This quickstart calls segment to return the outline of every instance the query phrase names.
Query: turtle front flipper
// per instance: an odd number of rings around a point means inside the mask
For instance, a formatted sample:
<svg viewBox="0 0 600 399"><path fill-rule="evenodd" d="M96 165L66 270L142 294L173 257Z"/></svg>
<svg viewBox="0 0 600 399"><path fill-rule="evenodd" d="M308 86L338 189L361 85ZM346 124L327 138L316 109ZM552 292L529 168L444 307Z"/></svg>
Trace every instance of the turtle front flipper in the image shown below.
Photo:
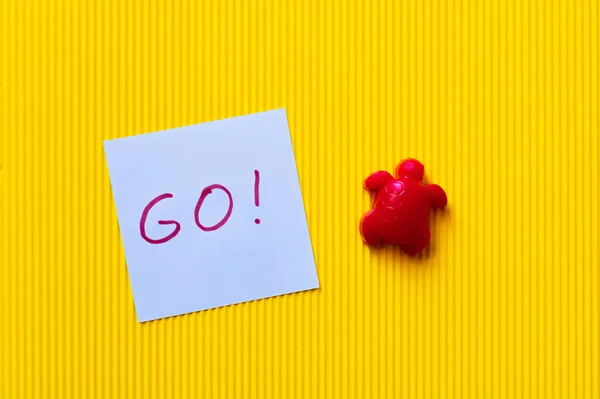
<svg viewBox="0 0 600 399"><path fill-rule="evenodd" d="M445 192L439 185L435 184L430 184L426 186L431 198L433 208L438 209L444 209L447 204L447 197Z"/></svg>
<svg viewBox="0 0 600 399"><path fill-rule="evenodd" d="M389 172L385 171L379 171L372 174L365 180L364 185L367 190L372 191L376 191L387 184L389 181L393 180L393 176Z"/></svg>

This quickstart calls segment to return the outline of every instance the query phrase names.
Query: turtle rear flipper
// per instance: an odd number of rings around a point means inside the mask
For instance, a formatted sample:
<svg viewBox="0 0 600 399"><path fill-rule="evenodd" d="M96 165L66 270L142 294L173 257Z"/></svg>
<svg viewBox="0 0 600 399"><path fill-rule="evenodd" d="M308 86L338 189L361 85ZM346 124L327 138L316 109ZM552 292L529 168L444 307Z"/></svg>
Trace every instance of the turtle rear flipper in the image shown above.
<svg viewBox="0 0 600 399"><path fill-rule="evenodd" d="M363 240L367 245L372 246L376 246L381 245L382 241L377 232L376 220L374 218L374 214L375 210L371 210L366 214L363 217L360 224L360 229Z"/></svg>
<svg viewBox="0 0 600 399"><path fill-rule="evenodd" d="M402 250L409 256L415 256L424 250L428 246L430 239L430 229L427 229L424 234L422 238L416 242L412 244L405 244L401 245Z"/></svg>

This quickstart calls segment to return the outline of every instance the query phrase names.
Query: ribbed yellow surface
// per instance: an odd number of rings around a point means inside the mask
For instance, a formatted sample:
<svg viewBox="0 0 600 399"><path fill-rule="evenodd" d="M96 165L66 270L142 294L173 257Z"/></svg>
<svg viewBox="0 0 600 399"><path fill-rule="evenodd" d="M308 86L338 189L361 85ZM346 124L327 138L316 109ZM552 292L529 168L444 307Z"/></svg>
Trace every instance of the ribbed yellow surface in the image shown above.
<svg viewBox="0 0 600 399"><path fill-rule="evenodd" d="M0 398L493 398L498 397L600 398L599 307L600 187L599 100L599 3L593 0L285 1L172 1L0 0L0 243ZM322 289L142 324L137 324L101 140L279 108L287 109ZM392 168L407 155L423 160L429 179L447 189L450 208L433 219L433 241L427 256L409 260L397 250L370 251L362 245L357 223L372 201L361 182L372 170Z"/></svg>

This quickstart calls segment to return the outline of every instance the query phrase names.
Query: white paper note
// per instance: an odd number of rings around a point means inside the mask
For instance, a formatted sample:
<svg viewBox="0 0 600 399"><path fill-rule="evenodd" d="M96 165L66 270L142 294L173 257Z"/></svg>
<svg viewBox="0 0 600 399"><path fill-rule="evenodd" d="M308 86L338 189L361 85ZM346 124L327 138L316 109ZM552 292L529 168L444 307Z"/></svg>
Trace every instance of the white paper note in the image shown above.
<svg viewBox="0 0 600 399"><path fill-rule="evenodd" d="M141 322L263 298L318 288L319 284L285 110L280 109L271 111L131 137L104 141L104 147L117 214L138 320Z"/></svg>

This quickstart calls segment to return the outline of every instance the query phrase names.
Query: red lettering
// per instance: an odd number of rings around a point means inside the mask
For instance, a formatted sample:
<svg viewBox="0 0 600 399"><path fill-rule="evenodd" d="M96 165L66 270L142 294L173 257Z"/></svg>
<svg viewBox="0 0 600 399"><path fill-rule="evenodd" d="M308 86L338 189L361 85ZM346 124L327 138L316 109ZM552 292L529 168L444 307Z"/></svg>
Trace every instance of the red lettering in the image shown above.
<svg viewBox="0 0 600 399"><path fill-rule="evenodd" d="M212 231L216 230L224 225L227 221L231 215L233 206L233 201L232 196L228 189L221 185L216 184L205 187L200 196L195 208L194 215L196 224L201 230L206 231ZM200 223L199 216L199 212L202 205L207 196L212 193L213 189L219 189L225 192L229 199L229 206L227 211L224 217L217 223L213 226L208 227L204 226Z"/></svg>
<svg viewBox="0 0 600 399"><path fill-rule="evenodd" d="M255 178L254 189L255 205L258 207L260 203L259 198L259 193L260 175L258 170L254 170ZM260 224L260 219L256 218L255 221L256 224Z"/></svg>
<svg viewBox="0 0 600 399"><path fill-rule="evenodd" d="M180 224L176 221L172 220L159 220L158 224L162 225L166 225L173 224L176 226L173 232L163 238L159 239L152 239L147 236L145 229L145 225L148 214L152 207L162 200L173 197L173 195L169 193L165 193L156 197L144 208L140 222L140 231L142 238L151 244L161 244L166 242L170 240L176 236L179 232L181 228Z"/></svg>

